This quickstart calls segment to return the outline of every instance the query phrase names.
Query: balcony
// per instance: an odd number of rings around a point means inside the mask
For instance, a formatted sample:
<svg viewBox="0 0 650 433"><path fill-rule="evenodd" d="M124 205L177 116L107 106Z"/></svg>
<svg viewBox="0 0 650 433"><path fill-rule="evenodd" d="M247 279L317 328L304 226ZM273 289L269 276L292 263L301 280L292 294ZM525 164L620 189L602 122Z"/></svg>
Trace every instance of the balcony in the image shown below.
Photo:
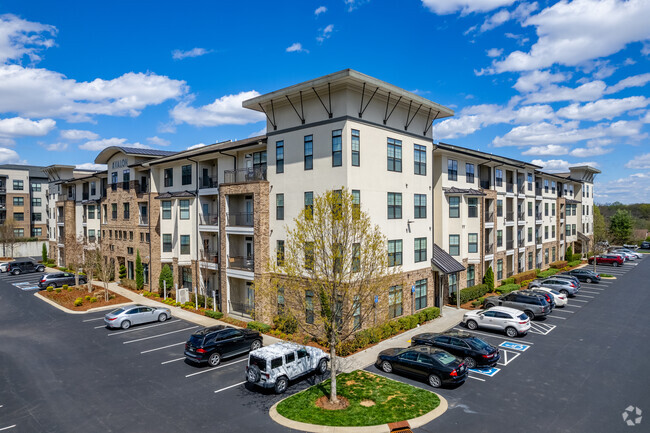
<svg viewBox="0 0 650 433"><path fill-rule="evenodd" d="M229 257L229 268L236 269L253 272L254 270L254 258L250 258L239 256Z"/></svg>
<svg viewBox="0 0 650 433"><path fill-rule="evenodd" d="M521 183L519 184L518 185L517 190L518 194L525 194L525 184Z"/></svg>
<svg viewBox="0 0 650 433"><path fill-rule="evenodd" d="M218 225L219 221L219 217L218 213L204 213L200 215L200 225Z"/></svg>
<svg viewBox="0 0 650 433"><path fill-rule="evenodd" d="M263 181L267 180L267 166L259 166L261 167L246 168L242 169L230 170L226 170L224 173L224 183L243 183L252 182Z"/></svg>
<svg viewBox="0 0 650 433"><path fill-rule="evenodd" d="M506 249L508 250L512 250L514 247L514 241L512 240L507 240L506 243Z"/></svg>
<svg viewBox="0 0 650 433"><path fill-rule="evenodd" d="M510 212L506 212L506 221L509 222L514 222L514 212L512 211L508 211Z"/></svg>
<svg viewBox="0 0 650 433"><path fill-rule="evenodd" d="M0 186L0 194L5 194L6 192L6 186Z"/></svg>
<svg viewBox="0 0 650 433"><path fill-rule="evenodd" d="M518 215L518 220L525 220L526 216L526 214L523 210L522 212L518 212L517 217Z"/></svg>
<svg viewBox="0 0 650 433"><path fill-rule="evenodd" d="M82 216L82 223L86 224L87 222L87 216L88 215L84 214Z"/></svg>
<svg viewBox="0 0 650 433"><path fill-rule="evenodd" d="M535 195L539 197L541 197L542 193L542 189L540 188L535 188Z"/></svg>
<svg viewBox="0 0 650 433"><path fill-rule="evenodd" d="M148 217L144 216L145 217L141 216L139 218L139 225L143 226L147 226L149 224L149 220Z"/></svg>
<svg viewBox="0 0 650 433"><path fill-rule="evenodd" d="M483 189L490 189L490 181L488 180L481 180L480 183L480 187Z"/></svg>
<svg viewBox="0 0 650 433"><path fill-rule="evenodd" d="M60 214L62 215L58 215L57 219L57 223L59 223L63 224L65 221L64 215Z"/></svg>
<svg viewBox="0 0 650 433"><path fill-rule="evenodd" d="M540 212L536 213L536 220L542 220L542 214L543 213Z"/></svg>
<svg viewBox="0 0 650 433"><path fill-rule="evenodd" d="M208 176L204 177L199 177L199 188L201 189L214 188L218 188L218 177L216 176Z"/></svg>
<svg viewBox="0 0 650 433"><path fill-rule="evenodd" d="M536 244L542 244L542 237L540 236L538 237L536 237Z"/></svg>
<svg viewBox="0 0 650 433"><path fill-rule="evenodd" d="M512 183L506 183L506 192L509 193L514 193L514 184Z"/></svg>
<svg viewBox="0 0 650 433"><path fill-rule="evenodd" d="M239 212L235 213L227 213L227 222L228 226L238 226L253 227L254 221L254 214L249 212Z"/></svg>
<svg viewBox="0 0 650 433"><path fill-rule="evenodd" d="M88 192L84 192L83 194L82 192L82 200L86 201L89 200L89 194Z"/></svg>
<svg viewBox="0 0 650 433"><path fill-rule="evenodd" d="M523 239L519 239L518 242L518 247L520 248L525 246L525 240Z"/></svg>
<svg viewBox="0 0 650 433"><path fill-rule="evenodd" d="M493 244L486 244L485 247L485 253L486 255L493 254L494 246Z"/></svg>
<svg viewBox="0 0 650 433"><path fill-rule="evenodd" d="M134 189L136 193L137 194L141 194L148 193L149 191L148 184L147 182L141 183L139 181L135 181L134 184Z"/></svg>
<svg viewBox="0 0 650 433"><path fill-rule="evenodd" d="M484 215L485 221L483 222L490 223L494 222L494 213L492 212L485 212Z"/></svg>
<svg viewBox="0 0 650 433"><path fill-rule="evenodd" d="M128 191L130 188L130 182L128 181L123 181L121 184L121 188L124 190Z"/></svg>

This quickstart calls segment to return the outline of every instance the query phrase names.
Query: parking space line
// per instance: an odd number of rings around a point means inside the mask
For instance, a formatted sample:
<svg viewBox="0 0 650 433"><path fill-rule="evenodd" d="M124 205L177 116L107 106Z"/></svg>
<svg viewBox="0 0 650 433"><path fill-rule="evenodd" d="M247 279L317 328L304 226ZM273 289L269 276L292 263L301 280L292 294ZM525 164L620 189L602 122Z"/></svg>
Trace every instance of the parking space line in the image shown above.
<svg viewBox="0 0 650 433"><path fill-rule="evenodd" d="M568 304L567 303L565 307L569 307L582 308L582 306L580 305Z"/></svg>
<svg viewBox="0 0 650 433"><path fill-rule="evenodd" d="M147 353L149 353L155 351L162 350L171 347L175 346L182 345L186 344L186 342L179 342L181 343L177 343L165 346L147 350L139 352L142 354Z"/></svg>
<svg viewBox="0 0 650 433"><path fill-rule="evenodd" d="M521 355L521 353L510 351L504 349L500 349L500 351L502 351L504 356L501 358L505 360L504 362L498 361L498 365L506 366L515 359Z"/></svg>
<svg viewBox="0 0 650 433"><path fill-rule="evenodd" d="M175 320L167 321L163 323L159 323L142 327L134 328L127 330L116 332L112 332L107 335L109 336L120 335L120 334L139 331L140 330L146 329L158 326L167 325L165 324L175 323L180 321L180 319Z"/></svg>
<svg viewBox="0 0 650 433"><path fill-rule="evenodd" d="M184 357L180 358L179 358L167 361L161 362L161 366L162 365L178 361L183 360L186 358Z"/></svg>
<svg viewBox="0 0 650 433"><path fill-rule="evenodd" d="M542 335L546 335L556 328L556 325L543 324L537 323L531 323L531 328L529 332Z"/></svg>
<svg viewBox="0 0 650 433"><path fill-rule="evenodd" d="M556 308L558 309L554 309L553 311L559 312L574 313L576 312L572 311Z"/></svg>
<svg viewBox="0 0 650 433"><path fill-rule="evenodd" d="M247 382L245 381L238 383L221 389L214 391L214 393L218 393L229 389L243 384Z"/></svg>
<svg viewBox="0 0 650 433"><path fill-rule="evenodd" d="M92 329L95 329L105 328L108 326L106 325L100 325L102 326L97 326Z"/></svg>
<svg viewBox="0 0 650 433"><path fill-rule="evenodd" d="M566 320L566 317L556 316L549 315L545 316L548 318L552 318Z"/></svg>
<svg viewBox="0 0 650 433"><path fill-rule="evenodd" d="M577 297L581 297L592 298L592 299L596 297L593 296L585 295L578 294L574 295Z"/></svg>
<svg viewBox="0 0 650 433"><path fill-rule="evenodd" d="M602 291L606 290L605 288L601 288L592 286L586 286L588 287L583 287L583 291L585 289L591 290L595 290Z"/></svg>
<svg viewBox="0 0 650 433"><path fill-rule="evenodd" d="M600 292L596 292L587 290L582 289L584 290L581 290L581 292L586 293L598 295L600 294Z"/></svg>
<svg viewBox="0 0 650 433"><path fill-rule="evenodd" d="M128 344L145 340L159 337L175 333L186 331L192 329L198 328L200 326L194 326L182 329L161 334L142 338L134 340L131 340L123 342L123 344Z"/></svg>
<svg viewBox="0 0 650 433"><path fill-rule="evenodd" d="M12 425L7 427L1 428L0 427L0 431L6 430L16 427L16 425Z"/></svg>
<svg viewBox="0 0 650 433"><path fill-rule="evenodd" d="M459 327L454 327L455 330L477 334L499 339L501 339L504 337L501 335L494 335L485 333L478 331L474 331L466 329ZM518 340L516 341L520 342L533 345L534 343L522 340Z"/></svg>
<svg viewBox="0 0 650 433"><path fill-rule="evenodd" d="M99 320L103 320L104 319L103 315L102 317L90 319L83 320L82 322L87 322Z"/></svg>
<svg viewBox="0 0 650 433"><path fill-rule="evenodd" d="M235 364L248 361L248 358L232 362L215 367L204 370L194 373L189 374L185 376L186 378L197 375L209 372Z"/></svg>
<svg viewBox="0 0 650 433"><path fill-rule="evenodd" d="M572 302L578 302L587 303L590 302L586 300L572 299Z"/></svg>
<svg viewBox="0 0 650 433"><path fill-rule="evenodd" d="M475 377L471 375L468 374L468 378L469 378L485 382L486 380L481 378Z"/></svg>
<svg viewBox="0 0 650 433"><path fill-rule="evenodd" d="M490 377L492 377L498 373L501 369L494 367L490 367L492 368L482 368L484 369L476 368L468 369L470 372L479 374L484 375Z"/></svg>

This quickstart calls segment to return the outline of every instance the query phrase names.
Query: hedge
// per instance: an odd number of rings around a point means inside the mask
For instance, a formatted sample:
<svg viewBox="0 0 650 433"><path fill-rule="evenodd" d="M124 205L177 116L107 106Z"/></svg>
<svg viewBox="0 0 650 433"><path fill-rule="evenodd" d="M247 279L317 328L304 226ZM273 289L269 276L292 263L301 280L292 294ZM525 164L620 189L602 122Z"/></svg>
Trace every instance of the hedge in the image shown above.
<svg viewBox="0 0 650 433"><path fill-rule="evenodd" d="M473 286L460 290L460 303L463 304L470 301L474 300L484 295L490 291L488 284L480 284ZM452 303L456 304L456 293L453 293L450 295Z"/></svg>
<svg viewBox="0 0 650 433"><path fill-rule="evenodd" d="M554 275L559 272L559 269L551 268L550 269L543 271L539 272L538 277L539 278L546 278L551 276Z"/></svg>
<svg viewBox="0 0 650 433"><path fill-rule="evenodd" d="M218 311L216 311L204 310L204 315L210 317L214 319L220 319L223 317L223 313Z"/></svg>
<svg viewBox="0 0 650 433"><path fill-rule="evenodd" d="M511 278L506 278L502 280L501 281L501 286L509 284L511 284L515 283L515 281L514 277L509 277Z"/></svg>
<svg viewBox="0 0 650 433"><path fill-rule="evenodd" d="M252 322L248 322L247 327L249 329L256 330L260 332L268 332L271 328L271 326L267 324L255 321L250 321Z"/></svg>
<svg viewBox="0 0 650 433"><path fill-rule="evenodd" d="M575 261L582 261L582 254L578 253L576 254L572 254L571 257L565 257L566 260L570 262Z"/></svg>
<svg viewBox="0 0 650 433"><path fill-rule="evenodd" d="M531 270L529 271L524 272L517 274L515 274L512 278L514 283L519 283L519 285L522 281L531 280L537 277L537 273L536 270Z"/></svg>
<svg viewBox="0 0 650 433"><path fill-rule="evenodd" d="M558 261L550 263L550 267L553 268L560 269L566 266L567 266L567 261Z"/></svg>
<svg viewBox="0 0 650 433"><path fill-rule="evenodd" d="M519 284L515 283L509 283L511 284L506 284L499 287L495 289L496 292L503 295L519 289L521 288Z"/></svg>
<svg viewBox="0 0 650 433"><path fill-rule="evenodd" d="M574 260L576 261L572 261L568 262L568 266L571 267L575 267L580 265L581 263L582 265L582 260Z"/></svg>

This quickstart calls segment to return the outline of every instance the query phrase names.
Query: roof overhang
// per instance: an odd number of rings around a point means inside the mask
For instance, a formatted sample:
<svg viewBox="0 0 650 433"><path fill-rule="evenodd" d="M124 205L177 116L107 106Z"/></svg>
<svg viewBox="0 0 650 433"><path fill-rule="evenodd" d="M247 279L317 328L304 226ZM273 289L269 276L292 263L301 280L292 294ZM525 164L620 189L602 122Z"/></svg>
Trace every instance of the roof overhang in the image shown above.
<svg viewBox="0 0 650 433"><path fill-rule="evenodd" d="M484 152L440 142L434 145L434 150L441 150L481 159L484 161L480 165L495 167L503 165L508 165L513 167L530 169L534 170L541 169L542 167L534 164L505 157L499 156Z"/></svg>
<svg viewBox="0 0 650 433"><path fill-rule="evenodd" d="M431 265L434 271L439 272L443 274L451 274L461 272L465 270L466 268L454 258L436 244L434 242L433 249L433 256L431 260Z"/></svg>

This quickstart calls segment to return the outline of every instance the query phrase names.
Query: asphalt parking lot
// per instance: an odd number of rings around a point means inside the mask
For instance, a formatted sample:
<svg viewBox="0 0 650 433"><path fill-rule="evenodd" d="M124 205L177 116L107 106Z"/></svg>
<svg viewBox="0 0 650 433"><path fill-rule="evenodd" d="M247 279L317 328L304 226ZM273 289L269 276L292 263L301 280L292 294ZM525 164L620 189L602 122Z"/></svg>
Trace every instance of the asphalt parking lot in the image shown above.
<svg viewBox="0 0 650 433"><path fill-rule="evenodd" d="M649 301L650 261L649 256L620 267L598 266L597 271L615 276L615 280L603 280L599 283L581 283L581 291L563 308L557 308L544 320L534 320L527 336L511 339L502 334L485 331L470 331L460 324L452 329L471 333L500 349L501 359L493 369L471 369L467 381L459 387L435 390L449 401L449 410L439 418L418 430L425 432L453 431L461 428L465 431L500 431L607 432L630 431L622 416L623 412L629 405L650 411L650 377L647 373L647 362L650 350L645 333L650 323L646 309ZM428 385L406 377L384 373L371 365L366 370L430 390ZM406 347L410 342L405 340L399 346ZM638 424L638 430L648 431Z"/></svg>

